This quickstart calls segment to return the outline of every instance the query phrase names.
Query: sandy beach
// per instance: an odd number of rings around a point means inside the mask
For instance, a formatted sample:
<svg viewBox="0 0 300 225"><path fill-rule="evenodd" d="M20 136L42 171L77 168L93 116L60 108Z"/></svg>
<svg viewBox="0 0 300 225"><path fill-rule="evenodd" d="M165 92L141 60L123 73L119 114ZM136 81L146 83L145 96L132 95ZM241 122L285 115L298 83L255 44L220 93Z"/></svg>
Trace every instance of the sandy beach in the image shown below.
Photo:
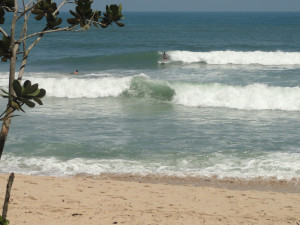
<svg viewBox="0 0 300 225"><path fill-rule="evenodd" d="M286 224L300 225L300 192L289 193L276 191L246 190L240 190L200 185L200 186L180 182L176 184L172 183L154 182L145 178L141 179L122 179L104 176L96 178L84 177L63 178L19 175L17 173L13 186L8 214L8 218L13 225L22 224L40 224L47 225L62 224L66 225L73 224L128 224L132 225L137 224L187 224L191 225L202 224ZM3 202L8 174L1 174L0 179L0 195L1 207Z"/></svg>

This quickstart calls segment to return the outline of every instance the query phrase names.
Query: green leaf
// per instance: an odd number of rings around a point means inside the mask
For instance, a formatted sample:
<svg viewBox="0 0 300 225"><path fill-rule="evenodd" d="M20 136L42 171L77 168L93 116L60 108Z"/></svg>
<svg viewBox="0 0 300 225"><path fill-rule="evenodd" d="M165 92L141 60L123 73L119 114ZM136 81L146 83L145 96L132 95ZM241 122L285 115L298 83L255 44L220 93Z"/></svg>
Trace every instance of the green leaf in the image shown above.
<svg viewBox="0 0 300 225"><path fill-rule="evenodd" d="M34 84L34 85L28 87L24 89L23 94L22 92L22 96L26 96L26 95L34 93L38 87L38 84Z"/></svg>
<svg viewBox="0 0 300 225"><path fill-rule="evenodd" d="M5 5L10 8L13 8L14 6L14 0L4 0Z"/></svg>
<svg viewBox="0 0 300 225"><path fill-rule="evenodd" d="M61 24L62 22L62 18L58 18L55 23L55 26L57 26Z"/></svg>
<svg viewBox="0 0 300 225"><path fill-rule="evenodd" d="M124 27L126 25L124 23L118 22L116 21L115 23L120 27Z"/></svg>
<svg viewBox="0 0 300 225"><path fill-rule="evenodd" d="M43 14L39 14L33 18L37 19L35 20L40 20L45 16Z"/></svg>
<svg viewBox="0 0 300 225"><path fill-rule="evenodd" d="M21 108L21 107L18 102L12 101L10 101L11 108L12 107L15 109L19 111Z"/></svg>
<svg viewBox="0 0 300 225"><path fill-rule="evenodd" d="M68 18L67 21L69 24L74 25L79 23L79 20L75 18Z"/></svg>
<svg viewBox="0 0 300 225"><path fill-rule="evenodd" d="M86 15L90 15L92 13L92 9L88 9L83 13Z"/></svg>
<svg viewBox="0 0 300 225"><path fill-rule="evenodd" d="M43 102L38 98L34 98L32 99L40 105L43 105Z"/></svg>
<svg viewBox="0 0 300 225"><path fill-rule="evenodd" d="M106 6L106 13L108 14L112 14L112 12L110 8L111 7Z"/></svg>
<svg viewBox="0 0 300 225"><path fill-rule="evenodd" d="M85 21L81 20L80 23L80 27L83 28L84 28L86 24Z"/></svg>
<svg viewBox="0 0 300 225"><path fill-rule="evenodd" d="M76 12L82 16L84 16L84 9L82 9L82 8L78 6L74 9L76 9Z"/></svg>
<svg viewBox="0 0 300 225"><path fill-rule="evenodd" d="M5 18L4 17L0 17L0 24L4 24L5 22Z"/></svg>
<svg viewBox="0 0 300 225"><path fill-rule="evenodd" d="M113 5L110 5L111 12L114 14L118 14L119 8L116 4L111 4Z"/></svg>
<svg viewBox="0 0 300 225"><path fill-rule="evenodd" d="M81 17L78 15L79 14L73 11L71 9L70 12L74 17L79 18Z"/></svg>
<svg viewBox="0 0 300 225"><path fill-rule="evenodd" d="M123 16L122 14L119 14L115 15L115 21L121 20Z"/></svg>
<svg viewBox="0 0 300 225"><path fill-rule="evenodd" d="M99 25L103 28L107 28L109 26L106 24L102 23Z"/></svg>
<svg viewBox="0 0 300 225"><path fill-rule="evenodd" d="M14 80L13 83L13 88L17 96L21 96L22 92L22 87L19 81L18 80Z"/></svg>
<svg viewBox="0 0 300 225"><path fill-rule="evenodd" d="M5 11L0 5L0 15L2 18L5 14Z"/></svg>
<svg viewBox="0 0 300 225"><path fill-rule="evenodd" d="M2 57L1 61L3 62L7 62L7 57Z"/></svg>
<svg viewBox="0 0 300 225"><path fill-rule="evenodd" d="M27 80L26 80L23 85L24 88L26 88L30 86L31 86L31 81Z"/></svg>
<svg viewBox="0 0 300 225"><path fill-rule="evenodd" d="M0 224L3 225L7 225L11 222L10 221L5 219L1 216L0 217Z"/></svg>
<svg viewBox="0 0 300 225"><path fill-rule="evenodd" d="M119 15L122 11L122 4L119 4L118 13Z"/></svg>
<svg viewBox="0 0 300 225"><path fill-rule="evenodd" d="M35 98L39 98L40 99L44 97L45 97L46 93L46 90L44 89L40 89L40 90L39 94L35 96Z"/></svg>
<svg viewBox="0 0 300 225"><path fill-rule="evenodd" d="M40 89L35 89L37 90L32 93L28 94L26 95L29 96L35 97L40 93Z"/></svg>
<svg viewBox="0 0 300 225"><path fill-rule="evenodd" d="M2 91L3 92L8 95L10 95L8 92L3 89L1 89Z"/></svg>
<svg viewBox="0 0 300 225"><path fill-rule="evenodd" d="M33 11L32 9L32 14L43 14L43 11L39 9L34 9Z"/></svg>
<svg viewBox="0 0 300 225"><path fill-rule="evenodd" d="M110 21L113 21L114 20L113 15L114 14L108 14L108 17Z"/></svg>
<svg viewBox="0 0 300 225"><path fill-rule="evenodd" d="M31 108L35 107L35 103L31 101L26 99L25 101L24 99L24 102L27 106Z"/></svg>

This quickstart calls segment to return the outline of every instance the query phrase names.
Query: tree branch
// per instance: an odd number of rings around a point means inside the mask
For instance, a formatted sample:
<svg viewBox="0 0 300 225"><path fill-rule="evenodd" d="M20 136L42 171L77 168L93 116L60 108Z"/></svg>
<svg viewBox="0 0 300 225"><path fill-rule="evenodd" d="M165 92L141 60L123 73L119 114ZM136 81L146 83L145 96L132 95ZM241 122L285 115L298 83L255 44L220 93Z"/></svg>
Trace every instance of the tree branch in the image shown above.
<svg viewBox="0 0 300 225"><path fill-rule="evenodd" d="M63 5L64 5L69 2L67 1L69 0L64 0L60 5L55 11L53 14L53 15L57 15L56 14L60 9L61 7L62 9Z"/></svg>
<svg viewBox="0 0 300 225"><path fill-rule="evenodd" d="M20 40L20 42L24 42L23 41L32 37L37 36L43 34L44 36L44 34L57 32L64 31L70 31L78 25L71 25L73 26L63 28L55 29L56 30L51 30L43 31L35 33L32 34L27 36Z"/></svg>
<svg viewBox="0 0 300 225"><path fill-rule="evenodd" d="M22 77L24 73L26 64L27 62L28 55L30 50L28 52L26 49L26 40L25 40L22 42L23 46L23 55L22 64L19 71L18 77L19 83L22 79ZM24 24L20 38L21 40L22 35L25 36L27 35L27 26L29 18L31 15L31 11L27 16L25 13L24 18Z"/></svg>
<svg viewBox="0 0 300 225"><path fill-rule="evenodd" d="M29 5L34 1L32 0L26 5L27 6L23 9L25 10L21 13L20 14L17 18L17 20L18 20L26 14L27 12L32 10L35 6L36 5L33 5L29 7Z"/></svg>
<svg viewBox="0 0 300 225"><path fill-rule="evenodd" d="M8 35L0 26L0 32L6 37L8 37Z"/></svg>
<svg viewBox="0 0 300 225"><path fill-rule="evenodd" d="M11 8L6 6L2 6L2 8L7 10L9 12L13 12L15 11Z"/></svg>
<svg viewBox="0 0 300 225"><path fill-rule="evenodd" d="M11 44L10 49L12 56L10 60L10 64L9 81L9 93L12 94L14 93L12 86L13 81L15 78L15 67L16 57L16 53L18 49L19 43L15 43L16 26L18 13L18 0L14 0L14 3L15 9L11 25Z"/></svg>
<svg viewBox="0 0 300 225"><path fill-rule="evenodd" d="M21 34L20 35L19 39L21 39L22 35L23 36L25 37L27 33L27 27L28 21L31 15L31 11L28 15L24 14L24 22ZM23 3L24 5L24 2ZM25 11L25 8L24 9ZM24 43L23 44L24 46Z"/></svg>

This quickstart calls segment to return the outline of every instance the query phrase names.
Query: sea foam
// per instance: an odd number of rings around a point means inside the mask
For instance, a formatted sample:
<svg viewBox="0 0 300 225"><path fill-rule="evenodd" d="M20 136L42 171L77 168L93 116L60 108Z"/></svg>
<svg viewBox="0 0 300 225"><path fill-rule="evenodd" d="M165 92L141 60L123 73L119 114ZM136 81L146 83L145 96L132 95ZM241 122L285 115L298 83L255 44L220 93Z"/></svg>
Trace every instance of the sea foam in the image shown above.
<svg viewBox="0 0 300 225"><path fill-rule="evenodd" d="M202 63L221 65L228 64L251 65L249 64L272 65L300 65L300 52L287 52L277 51L269 52L257 51L247 52L237 51L233 51L227 50L229 51L218 51L202 52L180 51L172 51L168 52L171 61L178 61L186 63L191 63L204 62Z"/></svg>
<svg viewBox="0 0 300 225"><path fill-rule="evenodd" d="M5 154L3 157L3 163L0 164L0 170L5 173L13 171L17 173L26 174L62 176L70 176L80 174L98 175L103 173L126 174L133 174L144 175L151 174L175 176L204 176L209 177L216 176L220 178L224 178L228 177L235 178L251 179L258 178L270 178L274 177L278 179L290 180L293 179L300 179L300 153L295 153L271 152L267 154L250 158L241 158L235 154L231 155L219 153L212 153L203 161L196 159L187 158L177 159L175 165L173 160L167 161L153 161L150 159L137 161L121 159L93 159L75 158L64 161L54 157L27 157L15 156L11 154Z"/></svg>
<svg viewBox="0 0 300 225"><path fill-rule="evenodd" d="M131 77L116 78L112 77L86 79L80 78L69 78L63 77L65 78L34 78L34 82L40 83L38 84L47 90L47 97L55 97L78 98L91 98L112 97L116 97L120 95L124 90L129 89L130 85Z"/></svg>
<svg viewBox="0 0 300 225"><path fill-rule="evenodd" d="M188 84L176 83L171 86L175 89L176 94L173 98L173 103L195 107L219 107L240 109L247 110L275 110L296 111L300 111L300 87L274 87L256 83L244 86L234 86L215 83L211 84Z"/></svg>

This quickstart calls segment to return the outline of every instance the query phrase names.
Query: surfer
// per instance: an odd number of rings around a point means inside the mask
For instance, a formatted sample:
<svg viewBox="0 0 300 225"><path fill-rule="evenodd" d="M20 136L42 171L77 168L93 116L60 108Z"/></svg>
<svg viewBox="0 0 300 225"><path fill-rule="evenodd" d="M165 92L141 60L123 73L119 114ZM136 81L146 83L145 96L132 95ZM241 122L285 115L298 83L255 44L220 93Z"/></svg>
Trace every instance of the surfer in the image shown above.
<svg viewBox="0 0 300 225"><path fill-rule="evenodd" d="M72 74L78 74L80 72L76 69Z"/></svg>
<svg viewBox="0 0 300 225"><path fill-rule="evenodd" d="M168 60L167 54L164 52L163 55L163 59L164 61Z"/></svg>

